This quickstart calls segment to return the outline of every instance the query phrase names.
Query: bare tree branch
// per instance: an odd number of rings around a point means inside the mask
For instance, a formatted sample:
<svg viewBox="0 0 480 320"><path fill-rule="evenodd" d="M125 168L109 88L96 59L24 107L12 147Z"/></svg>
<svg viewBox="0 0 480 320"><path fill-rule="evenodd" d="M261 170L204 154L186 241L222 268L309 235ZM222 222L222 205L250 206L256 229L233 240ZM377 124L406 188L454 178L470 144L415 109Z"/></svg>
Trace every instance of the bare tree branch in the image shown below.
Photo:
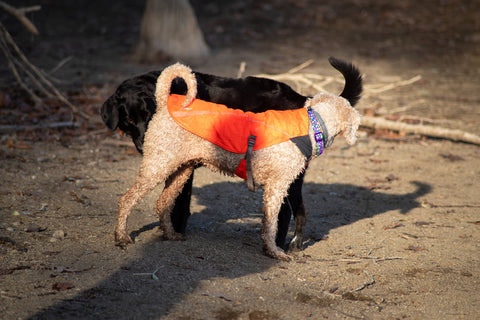
<svg viewBox="0 0 480 320"><path fill-rule="evenodd" d="M25 13L41 10L41 6L40 5L30 6L32 7L16 8L12 6L11 6L3 1L0 1L0 8L4 9L7 12L15 17L31 32L36 35L40 34L39 33L38 30L34 24L25 16Z"/></svg>
<svg viewBox="0 0 480 320"><path fill-rule="evenodd" d="M37 88L39 90L47 97L54 98L64 103L71 109L72 113L85 119L89 119L89 116L84 113L66 99L50 81L45 76L43 72L36 67L29 61L16 44L10 34L0 21L0 47L8 62L8 65L18 83L32 98L37 105L41 104L42 102L41 98L36 95L33 90L29 88L21 78L20 71L27 75L27 76Z"/></svg>

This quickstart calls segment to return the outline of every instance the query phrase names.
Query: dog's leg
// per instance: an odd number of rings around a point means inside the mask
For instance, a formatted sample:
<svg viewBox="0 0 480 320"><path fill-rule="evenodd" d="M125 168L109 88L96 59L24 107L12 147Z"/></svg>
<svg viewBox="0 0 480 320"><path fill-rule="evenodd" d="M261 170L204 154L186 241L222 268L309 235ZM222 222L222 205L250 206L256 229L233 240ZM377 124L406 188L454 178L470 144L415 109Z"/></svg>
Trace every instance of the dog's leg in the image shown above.
<svg viewBox="0 0 480 320"><path fill-rule="evenodd" d="M117 225L115 231L115 240L118 245L133 243L132 239L130 237L127 233L126 229L127 219L132 209L137 203L141 199L149 192L159 183L160 179L155 179L151 176L140 174L137 179L133 186L119 199L118 204L118 218Z"/></svg>
<svg viewBox="0 0 480 320"><path fill-rule="evenodd" d="M281 248L284 248L286 239L292 214L292 207L288 197L286 197L281 207L280 211L278 215L278 222L276 238L276 245Z"/></svg>
<svg viewBox="0 0 480 320"><path fill-rule="evenodd" d="M306 210L303 202L302 201L295 212L294 210L295 225L295 229L294 236L291 241L289 245L289 249L290 251L294 251L301 250L303 246L304 233L305 229L307 212Z"/></svg>
<svg viewBox="0 0 480 320"><path fill-rule="evenodd" d="M185 166L179 169L168 178L165 183L165 187L156 204L156 209L160 222L163 233L163 237L168 240L183 240L183 234L175 232L170 215L170 213L175 203L175 199L177 198L185 184L193 173L193 167Z"/></svg>
<svg viewBox="0 0 480 320"><path fill-rule="evenodd" d="M287 194L286 188L276 184L272 185L264 186L264 215L262 223L262 229L261 234L263 243L263 247L265 254L273 258L281 260L289 261L290 257L280 248L276 246L275 240L277 229L278 216L282 203L283 195Z"/></svg>
<svg viewBox="0 0 480 320"><path fill-rule="evenodd" d="M285 246L285 241L288 230L291 215L293 214L295 221L295 234L289 246L289 250L301 249L303 241L303 236L306 219L306 212L303 204L302 189L305 172L302 172L290 186L288 192L288 196L285 198L278 216L278 228L276 238L276 245L282 248Z"/></svg>
<svg viewBox="0 0 480 320"><path fill-rule="evenodd" d="M174 206L170 215L173 227L175 232L185 234L186 224L187 226L187 221L191 214L190 211L190 207L194 174L192 173L185 184L179 196L176 198Z"/></svg>
<svg viewBox="0 0 480 320"><path fill-rule="evenodd" d="M288 198L292 208L293 214L295 221L295 229L294 236L289 245L289 250L293 251L302 249L305 228L306 222L306 217L307 213L303 202L302 191L302 187L303 185L305 170L290 186Z"/></svg>

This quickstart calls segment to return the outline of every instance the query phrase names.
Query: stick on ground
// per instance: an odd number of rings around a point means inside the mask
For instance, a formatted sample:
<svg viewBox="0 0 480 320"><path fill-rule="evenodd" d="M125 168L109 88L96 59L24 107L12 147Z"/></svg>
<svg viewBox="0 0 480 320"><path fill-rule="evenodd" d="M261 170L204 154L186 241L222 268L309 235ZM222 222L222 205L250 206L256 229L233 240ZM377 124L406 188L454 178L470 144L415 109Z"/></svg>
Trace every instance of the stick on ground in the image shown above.
<svg viewBox="0 0 480 320"><path fill-rule="evenodd" d="M473 144L480 145L480 136L469 133L459 130L449 129L435 126L419 125L415 125L392 121L381 118L368 116L363 116L361 120L361 126L376 129L385 129L408 133L414 134L418 134L431 137L448 139L454 141L459 141Z"/></svg>

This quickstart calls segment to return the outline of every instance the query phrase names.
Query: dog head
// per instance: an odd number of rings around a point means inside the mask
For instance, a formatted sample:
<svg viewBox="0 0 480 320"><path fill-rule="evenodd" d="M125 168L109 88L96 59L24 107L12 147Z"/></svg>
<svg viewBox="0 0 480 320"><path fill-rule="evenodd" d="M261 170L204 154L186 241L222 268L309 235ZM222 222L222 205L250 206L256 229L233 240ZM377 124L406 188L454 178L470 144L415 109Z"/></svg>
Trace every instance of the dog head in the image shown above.
<svg viewBox="0 0 480 320"><path fill-rule="evenodd" d="M102 119L108 128L112 130L120 129L123 132L131 137L138 151L142 154L143 150L144 136L149 122L156 109L156 105L154 99L155 83L160 72L150 72L150 73L124 81L117 89L115 93L105 101L101 108L101 113Z"/></svg>
<svg viewBox="0 0 480 320"><path fill-rule="evenodd" d="M360 124L360 113L352 107L347 99L332 94L320 93L312 97L311 104L312 108L322 117L328 132L328 141L326 141L326 146L330 146L337 135L342 134L351 146L356 142L357 137L356 136L358 128Z"/></svg>
<svg viewBox="0 0 480 320"><path fill-rule="evenodd" d="M342 93L338 96L332 94L320 93L316 95L310 100L310 104L314 110L318 112L322 118L327 128L328 141L326 141L326 147L330 146L337 135L342 134L350 145L354 144L357 138L356 136L357 130L360 124L360 113L352 107L359 101L362 91L362 77L359 69L350 63L332 57L328 60L334 68L341 72L345 79L345 85Z"/></svg>

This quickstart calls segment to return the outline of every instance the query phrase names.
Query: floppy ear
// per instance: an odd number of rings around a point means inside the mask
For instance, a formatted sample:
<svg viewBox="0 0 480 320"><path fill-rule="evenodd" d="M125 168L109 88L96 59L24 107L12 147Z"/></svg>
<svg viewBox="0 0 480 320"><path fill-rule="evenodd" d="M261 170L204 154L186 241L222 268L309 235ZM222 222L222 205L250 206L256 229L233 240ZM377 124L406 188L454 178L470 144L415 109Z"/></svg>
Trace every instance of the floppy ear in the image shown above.
<svg viewBox="0 0 480 320"><path fill-rule="evenodd" d="M343 132L343 134L348 144L352 145L356 143L357 138L356 133L357 135L357 130L360 124L360 121L361 117L358 111L353 108L350 108L349 113L348 120L345 124L345 128Z"/></svg>
<svg viewBox="0 0 480 320"><path fill-rule="evenodd" d="M119 119L119 113L117 108L115 108L115 104L111 102L111 98L110 98L102 105L101 112L101 116L103 121L110 130L114 130L118 127Z"/></svg>

